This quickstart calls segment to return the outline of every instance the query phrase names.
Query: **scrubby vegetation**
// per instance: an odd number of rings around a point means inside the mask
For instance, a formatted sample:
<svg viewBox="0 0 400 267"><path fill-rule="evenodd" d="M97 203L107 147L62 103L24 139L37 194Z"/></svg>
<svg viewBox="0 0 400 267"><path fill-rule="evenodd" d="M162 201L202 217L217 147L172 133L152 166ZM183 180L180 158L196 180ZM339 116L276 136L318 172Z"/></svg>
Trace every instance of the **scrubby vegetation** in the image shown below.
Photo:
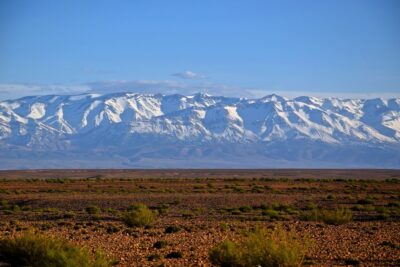
<svg viewBox="0 0 400 267"><path fill-rule="evenodd" d="M182 229L178 226L169 226L165 228L165 233L175 233L180 231Z"/></svg>
<svg viewBox="0 0 400 267"><path fill-rule="evenodd" d="M264 228L258 228L251 232L247 233L242 242L237 243L227 240L217 245L209 251L209 257L211 262L216 265L224 267L233 266L233 267L250 266L272 267L291 266L299 266L303 263L309 244L308 238L302 238L293 232L288 232L279 227L275 231L270 231Z"/></svg>
<svg viewBox="0 0 400 267"><path fill-rule="evenodd" d="M125 213L122 218L125 224L129 227L141 227L150 226L154 221L156 216L146 205L142 204L137 204L129 207L128 212Z"/></svg>
<svg viewBox="0 0 400 267"><path fill-rule="evenodd" d="M100 212L100 208L96 206L92 205L93 206L89 206L85 208L85 210L88 214L92 215L96 215Z"/></svg>
<svg viewBox="0 0 400 267"><path fill-rule="evenodd" d="M181 175L180 169L172 172L164 170L158 174L146 173L141 178L134 172L109 173L99 176L83 171L79 177L57 179L65 176L64 172L53 173L51 180L37 179L25 179L26 173L19 179L8 179L9 173L0 173L6 179L0 178L0 238L20 236L29 229L46 236L62 236L88 247L90 260L96 259L92 251L100 248L119 260L122 266L165 266L210 265L209 255L220 266L250 266L249 259L258 259L264 256L267 245L259 246L265 249L253 250L249 243L268 242L266 238L260 238L256 241L247 242L256 227L267 227L268 236L273 233L272 228L279 224L286 229L291 226L301 236L307 233L313 237L313 244L302 264L315 266L355 264L371 266L378 262L384 265L397 266L399 246L398 233L400 217L400 180L360 180L356 171L345 171L346 175L353 175L355 179L337 179L326 177L322 179L307 178L308 172L300 171L292 176L284 177L289 173L276 170L270 176L260 171L243 174L225 170L219 177L215 178L215 171L191 171ZM221 243L208 253L209 248L215 245L216 240L228 240ZM388 173L393 177L400 177L400 171ZM181 252L182 259L175 255L170 252ZM7 261L1 257L0 266ZM274 256L276 250L269 249ZM42 176L43 172L32 175Z"/></svg>
<svg viewBox="0 0 400 267"><path fill-rule="evenodd" d="M163 240L159 241L158 241L154 243L153 247L159 249L161 249L167 246L169 244L165 241Z"/></svg>
<svg viewBox="0 0 400 267"><path fill-rule="evenodd" d="M178 251L174 251L170 253L168 253L165 257L165 258L170 259L178 259L183 257L183 253Z"/></svg>
<svg viewBox="0 0 400 267"><path fill-rule="evenodd" d="M229 240L226 240L218 244L209 251L209 258L211 262L215 265L223 267L237 267L242 266L243 262L240 254L239 253L239 249L238 245L233 242Z"/></svg>
<svg viewBox="0 0 400 267"><path fill-rule="evenodd" d="M90 254L88 249L73 245L63 240L53 238L28 232L21 236L14 238L7 238L0 240L0 262L4 262L13 266L50 267L74 267L78 266L83 267L101 267L112 266L111 262L101 253Z"/></svg>
<svg viewBox="0 0 400 267"><path fill-rule="evenodd" d="M323 222L327 224L338 225L350 222L352 219L352 213L350 209L345 208L333 209L335 210L322 209L314 208L301 214L300 219L304 220L305 221L319 221Z"/></svg>

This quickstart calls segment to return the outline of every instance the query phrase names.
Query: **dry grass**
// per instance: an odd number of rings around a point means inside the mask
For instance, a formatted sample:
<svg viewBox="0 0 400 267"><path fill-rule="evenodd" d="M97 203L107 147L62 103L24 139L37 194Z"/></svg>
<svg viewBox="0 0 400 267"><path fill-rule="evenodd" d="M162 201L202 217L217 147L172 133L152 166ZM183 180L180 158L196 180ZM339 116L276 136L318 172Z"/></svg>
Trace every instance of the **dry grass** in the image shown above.
<svg viewBox="0 0 400 267"><path fill-rule="evenodd" d="M102 254L98 252L94 254L89 253L89 250L72 244L67 241L37 234L31 232L27 232L21 236L13 238L7 238L0 240L0 263L3 262L12 266L51 267L74 267L78 266L83 267L104 267L111 266L111 262Z"/></svg>
<svg viewBox="0 0 400 267"><path fill-rule="evenodd" d="M247 233L242 242L237 243L227 240L219 244L210 250L209 254L210 260L213 264L224 267L233 266L243 267L248 266L273 267L284 267L301 266L303 262L309 246L309 239L301 237L293 231L288 232L279 227L272 231L263 228L257 228L253 231Z"/></svg>

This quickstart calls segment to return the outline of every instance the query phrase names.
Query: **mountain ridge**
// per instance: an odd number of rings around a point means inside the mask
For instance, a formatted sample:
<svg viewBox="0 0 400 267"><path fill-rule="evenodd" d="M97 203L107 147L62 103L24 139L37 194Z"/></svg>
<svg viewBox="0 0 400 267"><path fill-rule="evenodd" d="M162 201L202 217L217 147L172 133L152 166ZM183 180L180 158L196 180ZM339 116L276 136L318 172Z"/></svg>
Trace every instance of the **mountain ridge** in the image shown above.
<svg viewBox="0 0 400 267"><path fill-rule="evenodd" d="M142 94L127 92L108 94L93 94L30 96L12 100L0 101L0 146L1 158L0 168L31 168L36 165L28 161L35 158L41 167L72 167L76 164L85 167L96 167L102 162L109 162L108 167L208 167L314 167L375 167L400 168L400 98L382 99L346 99L303 96L290 99L274 94L254 99L213 96L207 94L183 95ZM81 155L86 155L84 159L78 160ZM58 162L54 162L59 153Z"/></svg>

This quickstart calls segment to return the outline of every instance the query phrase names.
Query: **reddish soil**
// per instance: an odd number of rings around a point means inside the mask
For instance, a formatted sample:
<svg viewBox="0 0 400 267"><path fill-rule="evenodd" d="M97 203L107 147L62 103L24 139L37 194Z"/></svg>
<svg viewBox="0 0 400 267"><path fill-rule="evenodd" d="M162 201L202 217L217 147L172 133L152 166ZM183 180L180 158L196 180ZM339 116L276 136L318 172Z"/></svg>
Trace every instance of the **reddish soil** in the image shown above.
<svg viewBox="0 0 400 267"><path fill-rule="evenodd" d="M272 228L281 223L285 229L293 229L300 235L308 235L312 241L305 264L313 266L337 266L355 264L366 266L400 266L400 171L394 170L57 170L39 170L35 171L0 171L0 200L4 200L0 212L0 237L17 235L31 228L49 235L65 238L75 243L102 250L119 262L120 266L210 266L208 250L217 243L227 238L235 240L242 238L242 232L256 226ZM150 228L129 228L119 219L129 206L135 203L143 203L159 213L155 222ZM339 225L333 225L318 221L305 221L303 217L311 203L324 211L347 207L352 213L352 221ZM97 205L102 211L94 216L86 213L85 208L91 205ZM183 252L183 258L167 260L166 255L173 251ZM165 234L165 228L172 225L181 228L177 233ZM168 245L161 249L154 248L153 243L161 240L167 241ZM268 215L263 205L277 212L277 216ZM149 261L148 256L156 253L161 259Z"/></svg>

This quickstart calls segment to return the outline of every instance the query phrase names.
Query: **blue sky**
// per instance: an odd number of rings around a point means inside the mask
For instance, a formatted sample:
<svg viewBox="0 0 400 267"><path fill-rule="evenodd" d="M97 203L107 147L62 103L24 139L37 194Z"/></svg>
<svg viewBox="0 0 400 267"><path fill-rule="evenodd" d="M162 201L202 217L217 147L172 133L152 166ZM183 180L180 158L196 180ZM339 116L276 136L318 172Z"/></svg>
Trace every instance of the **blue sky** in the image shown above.
<svg viewBox="0 0 400 267"><path fill-rule="evenodd" d="M361 0L247 1L151 1L120 1L0 0L0 98L10 98L28 94L91 91L109 92L123 90L170 93L189 93L200 91L223 95L256 96L274 92L289 95L311 94L332 96L365 95L400 96L400 0Z"/></svg>

